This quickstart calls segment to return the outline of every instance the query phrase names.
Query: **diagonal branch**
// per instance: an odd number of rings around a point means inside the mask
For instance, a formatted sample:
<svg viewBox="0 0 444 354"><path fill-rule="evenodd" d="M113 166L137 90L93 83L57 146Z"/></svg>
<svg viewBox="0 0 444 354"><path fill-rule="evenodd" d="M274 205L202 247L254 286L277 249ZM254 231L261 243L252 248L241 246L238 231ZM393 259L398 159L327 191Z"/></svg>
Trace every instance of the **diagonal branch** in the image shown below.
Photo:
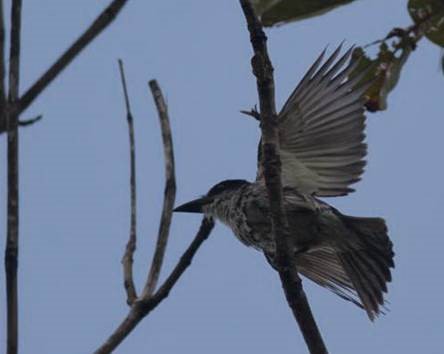
<svg viewBox="0 0 444 354"><path fill-rule="evenodd" d="M129 99L123 64L122 60L118 60L125 102L129 135L130 149L130 207L131 211L130 232L129 238L122 261L124 277L124 285L127 295L127 301L128 305L132 305L137 298L136 290L133 278L133 256L136 249L137 237L136 233L137 215L136 203L137 199L136 190L136 171L135 148L134 127L132 114Z"/></svg>
<svg viewBox="0 0 444 354"><path fill-rule="evenodd" d="M259 97L262 138L262 150L264 157L263 161L264 175L267 188L272 219L272 228L276 245L276 262L279 269L279 273L288 303L298 323L311 354L323 354L327 352L320 333L313 316L305 294L302 287L302 283L297 271L296 265L289 251L293 249L288 233L286 217L283 211L283 198L281 178L281 165L279 153L279 140L274 92L273 66L269 58L266 43L267 39L260 21L256 15L249 0L239 0L246 19L254 52L252 63L253 72L257 79L257 85Z"/></svg>
<svg viewBox="0 0 444 354"><path fill-rule="evenodd" d="M7 141L7 183L8 187L7 198L7 234L5 254L6 287L7 305L7 354L15 354L18 352L18 298L17 277L18 261L19 239L19 151L18 120L19 114L17 108L17 102L19 91L20 65L20 45L21 23L21 16L22 0L15 0L12 2L11 15L11 35L9 65L9 92L7 105L1 108L6 111Z"/></svg>
<svg viewBox="0 0 444 354"><path fill-rule="evenodd" d="M171 129L169 121L167 106L163 97L159 86L155 80L151 80L149 84L158 112L161 128L164 151L166 184L165 184L163 208L160 223L156 247L146 284L142 293L142 297L146 298L154 292L158 281L168 240L169 233L176 192L174 157L173 146Z"/></svg>
<svg viewBox="0 0 444 354"><path fill-rule="evenodd" d="M126 338L142 319L146 316L162 302L169 294L171 290L191 263L197 251L202 244L209 236L214 226L214 220L205 218L202 221L200 228L194 239L182 256L176 266L159 289L152 296L144 298L135 302L125 319L121 323L101 347L96 350L93 354L106 354L110 353Z"/></svg>
<svg viewBox="0 0 444 354"><path fill-rule="evenodd" d="M113 0L94 21L86 31L64 52L42 76L28 89L20 99L19 108L19 113L23 112L47 87L60 73L64 69L79 55L81 51L89 45L117 16L128 1L129 0Z"/></svg>

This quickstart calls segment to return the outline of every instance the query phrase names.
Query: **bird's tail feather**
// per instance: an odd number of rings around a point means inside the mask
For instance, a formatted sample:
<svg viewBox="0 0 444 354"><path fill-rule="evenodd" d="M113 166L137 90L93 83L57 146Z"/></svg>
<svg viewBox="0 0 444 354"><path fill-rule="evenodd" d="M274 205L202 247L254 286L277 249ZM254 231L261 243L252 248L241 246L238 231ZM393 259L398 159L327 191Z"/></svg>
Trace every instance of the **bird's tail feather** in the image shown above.
<svg viewBox="0 0 444 354"><path fill-rule="evenodd" d="M340 218L351 233L340 247L331 246L315 249L299 255L297 261L298 269L301 274L320 285L329 289L341 297L365 309L371 321L381 312L380 308L384 306L384 300L383 293L387 292L386 283L391 281L391 275L390 268L394 268L392 244L387 235L387 228L383 219L377 218L349 217L341 214Z"/></svg>

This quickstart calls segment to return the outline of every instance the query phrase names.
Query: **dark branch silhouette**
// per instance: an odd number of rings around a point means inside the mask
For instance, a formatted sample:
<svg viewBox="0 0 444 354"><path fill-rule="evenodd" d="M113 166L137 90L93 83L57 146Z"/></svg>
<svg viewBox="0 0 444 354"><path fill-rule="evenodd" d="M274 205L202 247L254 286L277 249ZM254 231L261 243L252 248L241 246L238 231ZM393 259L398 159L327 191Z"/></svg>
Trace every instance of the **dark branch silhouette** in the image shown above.
<svg viewBox="0 0 444 354"><path fill-rule="evenodd" d="M127 301L128 305L132 305L137 298L136 290L133 278L133 256L136 249L137 237L136 231L137 221L137 205L136 182L136 171L135 146L133 116L131 110L125 75L123 64L123 61L119 59L119 67L126 109L126 114L128 127L130 148L130 213L131 217L130 222L130 229L129 238L122 261L124 277L124 285L127 295Z"/></svg>
<svg viewBox="0 0 444 354"><path fill-rule="evenodd" d="M256 104L250 111L245 110L241 110L240 113L244 114L255 119L256 120L260 122L261 118L260 117L260 113L257 109L257 108Z"/></svg>
<svg viewBox="0 0 444 354"><path fill-rule="evenodd" d="M113 0L94 21L86 31L61 55L39 79L26 91L20 99L19 106L19 113L22 113L47 87L80 53L83 49L87 47L99 34L103 32L117 16L128 1L129 0Z"/></svg>
<svg viewBox="0 0 444 354"><path fill-rule="evenodd" d="M2 107L6 114L7 140L7 183L8 187L7 218L7 234L5 256L7 310L7 354L16 354L18 351L18 296L17 277L19 242L19 155L18 117L17 102L19 94L20 62L21 9L22 5L21 0L15 0L12 2L11 15L11 36L9 62L9 91L7 104Z"/></svg>
<svg viewBox="0 0 444 354"><path fill-rule="evenodd" d="M41 115L36 116L36 117L24 120L20 120L18 121L18 125L21 127L29 126L34 124L41 120L44 117Z"/></svg>
<svg viewBox="0 0 444 354"><path fill-rule="evenodd" d="M249 0L239 0L246 19L254 52L252 63L253 72L257 79L257 84L259 99L262 136L263 167L270 205L272 220L272 225L276 246L276 262L278 266L279 273L288 303L297 321L311 354L323 354L327 352L320 333L313 316L305 294L303 290L302 283L297 271L296 265L290 252L293 248L287 231L287 223L283 209L283 198L281 178L281 166L280 157L278 152L279 140L277 125L277 117L275 101L273 67L268 55L266 43L267 39L260 21L255 13Z"/></svg>
<svg viewBox="0 0 444 354"><path fill-rule="evenodd" d="M5 36L4 19L3 2L4 1L0 0L0 109L1 113L0 120L0 132L1 130L1 126L6 126L5 117L3 116L6 97L4 81L5 83Z"/></svg>

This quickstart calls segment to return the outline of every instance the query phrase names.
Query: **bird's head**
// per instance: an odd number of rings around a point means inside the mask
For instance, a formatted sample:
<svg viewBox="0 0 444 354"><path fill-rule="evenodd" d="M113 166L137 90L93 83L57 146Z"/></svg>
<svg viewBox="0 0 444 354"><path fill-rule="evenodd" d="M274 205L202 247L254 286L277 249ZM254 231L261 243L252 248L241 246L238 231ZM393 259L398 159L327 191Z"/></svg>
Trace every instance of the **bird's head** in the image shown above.
<svg viewBox="0 0 444 354"><path fill-rule="evenodd" d="M203 207L210 204L214 201L225 196L230 193L237 190L242 186L249 183L248 181L244 180L226 180L216 184L209 190L207 194L201 197L186 203L179 206L174 209L175 212L204 213Z"/></svg>

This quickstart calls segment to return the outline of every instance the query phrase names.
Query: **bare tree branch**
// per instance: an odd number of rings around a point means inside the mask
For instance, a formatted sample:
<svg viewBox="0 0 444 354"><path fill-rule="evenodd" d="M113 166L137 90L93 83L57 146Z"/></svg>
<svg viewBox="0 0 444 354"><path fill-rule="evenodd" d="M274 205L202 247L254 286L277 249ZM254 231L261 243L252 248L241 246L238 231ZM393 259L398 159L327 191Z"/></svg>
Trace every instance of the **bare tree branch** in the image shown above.
<svg viewBox="0 0 444 354"><path fill-rule="evenodd" d="M165 183L163 208L160 222L156 247L149 273L147 281L142 294L142 298L147 298L153 293L156 287L160 273L167 244L175 199L176 189L174 159L172 136L169 120L167 106L163 97L159 86L155 80L151 80L149 84L158 112L161 129L164 152L166 185Z"/></svg>
<svg viewBox="0 0 444 354"><path fill-rule="evenodd" d="M98 17L84 34L76 40L73 44L23 96L19 98L21 12L22 0L13 0L11 12L11 37L9 67L9 91L8 100L6 101L5 85L4 81L5 75L3 2L0 1L0 115L0 132L7 130L7 169L8 183L7 222L7 236L5 254L6 287L7 299L7 354L16 354L18 349L18 302L17 279L19 241L19 195L18 184L19 176L18 125L30 125L41 118L39 117L30 121L19 122L19 116L77 55L100 33L108 26L121 10L128 0L114 0Z"/></svg>
<svg viewBox="0 0 444 354"><path fill-rule="evenodd" d="M13 0L12 4L11 13L11 39L10 52L9 75L9 101L16 106L19 95L19 88L20 66L20 47L21 25L21 20L22 0Z"/></svg>
<svg viewBox="0 0 444 354"><path fill-rule="evenodd" d="M5 83L5 36L4 19L3 2L4 1L0 0L0 132L1 130L1 126L6 126L6 122L4 122L5 118L4 116L6 98Z"/></svg>
<svg viewBox="0 0 444 354"><path fill-rule="evenodd" d="M136 249L137 237L136 233L137 217L137 213L136 204L137 200L136 189L136 171L135 148L135 143L133 117L131 111L124 69L122 60L118 60L125 102L129 135L130 149L130 211L131 209L130 234L122 261L124 277L124 285L127 295L127 301L128 305L132 305L137 300L137 295L133 277L133 256Z"/></svg>
<svg viewBox="0 0 444 354"><path fill-rule="evenodd" d="M18 116L17 103L19 92L20 64L20 45L21 23L21 16L22 0L15 0L12 2L11 15L11 35L9 65L9 93L7 106L2 108L6 110L7 130L7 176L8 180L7 223L7 235L5 255L6 286L7 304L7 354L16 354L18 351L18 300L17 277L19 242L19 156Z"/></svg>
<svg viewBox="0 0 444 354"><path fill-rule="evenodd" d="M276 246L276 262L279 269L279 273L288 303L298 323L311 354L321 354L328 353L313 316L303 289L301 280L298 275L296 265L290 252L293 248L287 229L287 223L283 208L283 198L281 178L281 165L279 153L279 140L274 92L273 66L269 58L266 43L267 39L260 21L256 15L249 0L239 0L246 19L254 52L252 63L253 72L257 79L257 84L260 106L260 113L262 136L262 148L264 156L263 163L264 175L268 193L272 218L272 229L274 234Z"/></svg>
<svg viewBox="0 0 444 354"><path fill-rule="evenodd" d="M165 187L163 209L160 223L157 243L155 252L147 281L141 296L130 304L131 308L128 314L125 318L111 335L94 353L99 354L111 353L131 332L144 317L146 316L164 300L185 271L190 265L194 256L201 245L208 237L214 227L214 223L213 219L204 217L200 227L194 239L183 254L175 267L170 274L156 292L154 292L157 284L167 243L172 215L172 211L174 203L176 186L174 168L174 158L172 138L167 109L166 105L159 87L156 81L152 79L149 83L158 112L161 128L165 159L166 186ZM130 109L125 79L123 71L123 64L119 61L121 72L128 115L130 115Z"/></svg>
<svg viewBox="0 0 444 354"><path fill-rule="evenodd" d="M19 113L23 112L46 88L59 74L64 69L70 64L72 60L76 58L82 50L90 44L117 16L128 1L129 0L113 0L94 21L86 31L64 52L42 76L28 89L20 99L19 106Z"/></svg>
<svg viewBox="0 0 444 354"><path fill-rule="evenodd" d="M193 241L181 257L178 263L160 288L152 296L148 297L142 298L134 303L127 316L102 346L95 351L94 354L106 354L110 353L126 338L142 319L146 316L164 300L169 294L171 290L191 263L197 251L202 244L208 237L214 226L214 221L204 217L199 230Z"/></svg>

